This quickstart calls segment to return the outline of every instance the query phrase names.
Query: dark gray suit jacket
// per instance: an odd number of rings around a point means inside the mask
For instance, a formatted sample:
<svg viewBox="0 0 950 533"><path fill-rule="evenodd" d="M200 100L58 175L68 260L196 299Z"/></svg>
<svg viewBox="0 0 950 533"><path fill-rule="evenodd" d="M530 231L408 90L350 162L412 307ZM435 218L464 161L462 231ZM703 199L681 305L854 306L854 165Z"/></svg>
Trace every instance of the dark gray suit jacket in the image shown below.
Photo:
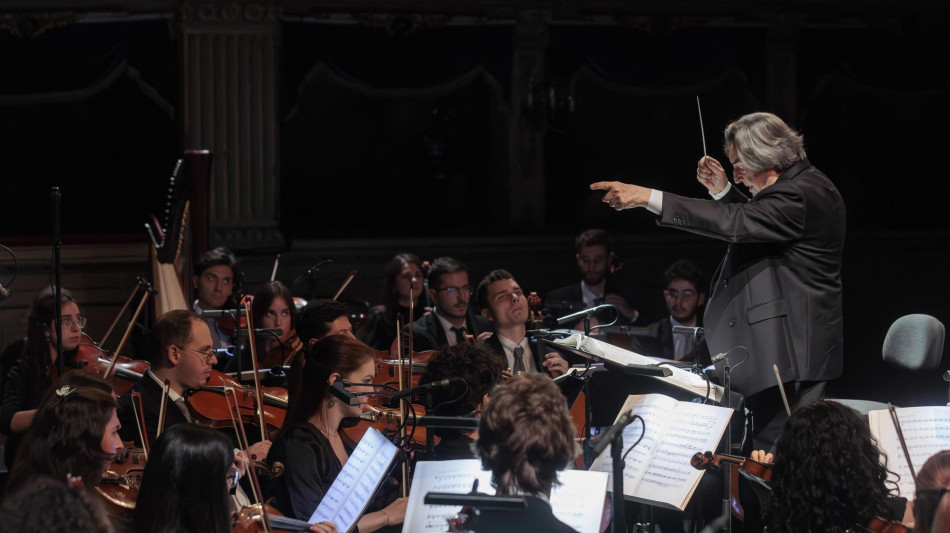
<svg viewBox="0 0 950 533"><path fill-rule="evenodd" d="M844 246L846 214L843 200L832 182L806 160L798 162L782 173L774 184L761 191L750 201L734 187L727 196L718 201L691 199L664 192L660 224L727 241L730 245L714 279L704 317L705 332L710 353L720 353L735 348L729 355L734 389L748 396L775 384L772 365L777 364L784 381L819 381L833 379L841 374L843 360L841 260Z"/></svg>
<svg viewBox="0 0 950 533"><path fill-rule="evenodd" d="M413 351L437 350L447 343L446 335L441 323L438 319L435 310L415 321L411 326L411 332L413 336ZM491 323L484 318L475 314L470 307L465 327L467 332L476 337L484 331L492 331ZM404 329L404 333L409 333L409 324Z"/></svg>

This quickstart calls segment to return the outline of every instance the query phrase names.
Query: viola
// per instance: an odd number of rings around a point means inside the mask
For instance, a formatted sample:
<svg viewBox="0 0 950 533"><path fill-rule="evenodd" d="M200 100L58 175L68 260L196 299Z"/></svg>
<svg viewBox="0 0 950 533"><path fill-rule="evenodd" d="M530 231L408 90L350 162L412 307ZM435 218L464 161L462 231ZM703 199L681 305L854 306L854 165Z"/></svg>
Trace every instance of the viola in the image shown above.
<svg viewBox="0 0 950 533"><path fill-rule="evenodd" d="M212 369L210 378L204 387L195 392L189 397L188 404L194 418L213 427L231 427L231 411L224 396L225 387L235 390L242 422L260 425L256 410L257 404L257 396L254 387L243 385L227 374ZM261 394L263 401L263 416L267 431L273 432L280 429L286 416L288 397L287 389L280 387L261 387Z"/></svg>
<svg viewBox="0 0 950 533"><path fill-rule="evenodd" d="M264 533L265 529L262 515L266 514L268 524L270 532L289 532L308 531L311 525L305 521L287 518L272 506L266 504L262 505L254 504L243 508L233 514L232 529L233 533Z"/></svg>
<svg viewBox="0 0 950 533"><path fill-rule="evenodd" d="M123 442L124 450L116 455L96 489L108 506L110 514L117 516L129 516L134 508L146 463L146 454L143 449L135 447L132 442Z"/></svg>
<svg viewBox="0 0 950 533"><path fill-rule="evenodd" d="M901 522L889 520L879 517L874 517L867 525L851 531L866 531L872 533L911 533L912 529Z"/></svg>
<svg viewBox="0 0 950 533"><path fill-rule="evenodd" d="M74 361L74 366L77 370L102 377L106 377L112 384L117 396L124 394L139 380L150 367L150 363L142 360L135 360L119 355L109 376L104 376L112 361L112 355L98 346L87 334L83 333Z"/></svg>

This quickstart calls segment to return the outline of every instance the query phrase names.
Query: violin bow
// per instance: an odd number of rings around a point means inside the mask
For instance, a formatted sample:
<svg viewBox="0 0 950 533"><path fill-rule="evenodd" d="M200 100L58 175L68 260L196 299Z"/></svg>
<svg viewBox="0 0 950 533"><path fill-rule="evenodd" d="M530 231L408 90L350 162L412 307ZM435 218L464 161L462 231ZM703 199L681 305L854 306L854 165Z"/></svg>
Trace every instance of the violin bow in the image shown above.
<svg viewBox="0 0 950 533"><path fill-rule="evenodd" d="M137 277L137 283L127 299L116 315L114 319L101 339L98 344L99 346L103 346L105 341L107 340L118 323L121 317L128 308L141 286L144 279L140 277Z"/></svg>
<svg viewBox="0 0 950 533"><path fill-rule="evenodd" d="M888 408L897 436L902 448L904 456L911 473L911 477L916 487L917 484L917 479L916 472L913 466L911 458L901 428L896 410L892 404L888 403Z"/></svg>
<svg viewBox="0 0 950 533"><path fill-rule="evenodd" d="M118 345L113 353L109 364L102 377L105 379L109 378L113 372L120 353L130 338L131 332L137 320L153 291L150 284L142 280L144 283L145 292L129 322L127 327Z"/></svg>
<svg viewBox="0 0 950 533"><path fill-rule="evenodd" d="M778 370L777 364L773 364L773 368L777 383L781 396L787 416L791 416L791 412L789 403L784 388L779 369Z"/></svg>
<svg viewBox="0 0 950 533"><path fill-rule="evenodd" d="M272 282L275 280L280 258L280 254L277 254L274 263L272 270L272 273L270 277L270 281Z"/></svg>
<svg viewBox="0 0 950 533"><path fill-rule="evenodd" d="M397 344L398 383L400 392L404 389L403 375L403 366L404 352L403 348L404 324L404 319L401 313L396 316L397 330ZM408 466L404 460L400 468L402 477L401 490L401 497L407 497L407 489L406 482L408 478ZM411 362L411 355L413 348L413 337L410 324L409 340L409 359ZM405 426L401 424L400 435L400 439L405 438ZM400 400L400 414L402 415L403 404ZM410 317L412 314L412 302L410 302ZM410 365L410 376L412 371Z"/></svg>
<svg viewBox="0 0 950 533"><path fill-rule="evenodd" d="M251 301L245 301L244 305L247 321L248 334L254 378L256 403L256 414L259 420L261 435L261 440L267 440L266 426L264 421L263 412L263 399L261 395L261 386L256 348L256 340L254 337L254 330L253 315L251 311Z"/></svg>
<svg viewBox="0 0 950 533"><path fill-rule="evenodd" d="M170 382L168 378L165 378L164 380L160 405L159 416L156 434L157 439L162 433L164 429L166 410L167 403L169 395Z"/></svg>
<svg viewBox="0 0 950 533"><path fill-rule="evenodd" d="M150 449L145 428L144 410L142 405L141 392L132 390L131 393L131 404L139 436L143 447L145 460L147 460Z"/></svg>
<svg viewBox="0 0 950 533"><path fill-rule="evenodd" d="M247 468L250 473L252 491L255 501L261 508L262 523L264 528L265 533L270 533L271 530L269 520L263 506L262 492L254 463L249 456L249 446L246 434L243 425L240 421L239 405L235 390L231 387L225 386L223 390L232 423L239 445L247 455L248 463ZM250 322L250 314L248 317Z"/></svg>
<svg viewBox="0 0 950 533"><path fill-rule="evenodd" d="M356 269L349 272L349 273L336 293L332 299L335 302L341 294L350 283L355 277L357 273Z"/></svg>

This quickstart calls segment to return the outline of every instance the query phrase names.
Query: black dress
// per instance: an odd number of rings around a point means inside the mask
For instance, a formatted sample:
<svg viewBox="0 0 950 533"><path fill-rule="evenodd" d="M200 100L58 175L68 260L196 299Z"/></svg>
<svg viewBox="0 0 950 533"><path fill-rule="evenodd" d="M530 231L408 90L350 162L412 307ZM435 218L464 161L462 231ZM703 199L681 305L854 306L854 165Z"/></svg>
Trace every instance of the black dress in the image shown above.
<svg viewBox="0 0 950 533"><path fill-rule="evenodd" d="M274 478L267 488L268 496L273 498L273 505L286 516L304 520L308 520L319 504L342 469L342 465L335 454L329 441L322 433L310 424L297 424L284 429L283 434L274 441L268 455L268 462L280 461L286 469L281 476ZM353 451L347 448L347 453Z"/></svg>
<svg viewBox="0 0 950 533"><path fill-rule="evenodd" d="M527 508L512 510L483 510L465 522L466 529L474 533L577 533L574 529L556 518L549 503L539 498L532 496L527 496Z"/></svg>

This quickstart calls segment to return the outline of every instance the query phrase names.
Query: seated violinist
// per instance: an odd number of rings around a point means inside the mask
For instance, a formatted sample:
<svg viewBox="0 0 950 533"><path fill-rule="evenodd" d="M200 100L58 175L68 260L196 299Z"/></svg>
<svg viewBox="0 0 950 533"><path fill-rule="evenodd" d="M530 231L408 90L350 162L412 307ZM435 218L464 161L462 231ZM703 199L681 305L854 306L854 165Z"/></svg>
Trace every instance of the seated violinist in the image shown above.
<svg viewBox="0 0 950 533"><path fill-rule="evenodd" d="M410 323L427 312L426 297L423 293L423 278L422 263L417 255L409 253L401 253L396 255L387 263L384 273L383 304L372 308L366 322L357 332L357 338L376 350L389 351L395 337L397 319L397 315L401 314L405 323ZM410 316L410 302L413 307L413 315Z"/></svg>
<svg viewBox="0 0 950 533"><path fill-rule="evenodd" d="M113 389L110 383L93 375L71 371L58 379L50 388L37 409L14 464L8 486L8 494L12 495L22 488L30 486L37 476L45 476L64 483L72 481L92 491L102 478L117 453L124 448L118 436L119 426Z"/></svg>
<svg viewBox="0 0 950 533"><path fill-rule="evenodd" d="M61 480L43 476L36 476L25 487L3 500L0 510L0 522L4 531L14 531L18 533L113 533L117 530L112 524L100 501L81 487L72 486Z"/></svg>
<svg viewBox="0 0 950 533"><path fill-rule="evenodd" d="M331 385L341 378L353 383L370 383L375 376L376 370L373 350L362 343L345 335L331 335L314 344L302 369L303 382L308 385L292 396L284 424L276 438L268 456L268 462L280 461L285 467L284 473L274 479L265 490L267 499L285 516L306 520L311 516L348 459L354 447L344 441L340 430L342 419L349 417L360 417L362 407L345 405L329 392ZM357 521L360 533L368 533L403 522L407 502L407 498L398 498L384 506L379 505L386 495L381 492L372 506L376 510L365 514ZM353 386L348 389L355 393L372 391L370 387Z"/></svg>
<svg viewBox="0 0 950 533"><path fill-rule="evenodd" d="M528 507L523 510L481 510L469 518L464 527L471 531L501 533L521 533L531 531L558 532L574 532L572 528L555 518L549 500L552 487L557 480L557 472L564 469L575 457L577 452L574 437L575 430L564 398L557 386L549 379L536 374L522 374L512 378L493 393L491 400L483 410L478 432L477 449L484 468L492 472L492 480L498 495L519 495L527 497Z"/></svg>
<svg viewBox="0 0 950 533"><path fill-rule="evenodd" d="M278 366L290 365L302 347L295 330L298 320L298 314L290 291L281 281L269 281L253 294L251 309L255 329L278 329L282 332L278 335L270 334L255 335L255 346L260 369L266 369ZM240 364L243 370L249 370L253 368L249 350L243 350ZM225 366L225 372L233 372L237 370L238 358L233 356ZM247 346L245 335L244 347Z"/></svg>
<svg viewBox="0 0 950 533"><path fill-rule="evenodd" d="M56 308L55 293L51 286L37 294L32 303L27 321L27 337L10 345L3 354L2 408L0 408L0 432L7 436L4 453L4 460L8 468L12 468L14 459L24 433L29 427L38 406L56 376L57 360L57 330L54 326ZM77 302L68 290L63 289L60 305L63 339L62 345L64 360L67 364L75 358L86 319L81 315Z"/></svg>
<svg viewBox="0 0 950 533"><path fill-rule="evenodd" d="M426 405L434 407L430 414L439 416L460 417L479 413L488 402L488 397L494 387L501 381L503 366L499 358L486 348L466 343L462 343L451 347L446 347L432 355L427 365L426 372L421 376L420 385L454 377L464 378L465 383L455 382L449 386L432 389L427 395ZM433 447L433 460L468 459L475 457L474 445L478 435L477 430L464 430L445 428L435 429L435 434L442 440Z"/></svg>
<svg viewBox="0 0 950 533"><path fill-rule="evenodd" d="M163 384L168 381L168 391L164 411L164 430L179 424L194 421L187 396L207 383L216 360L210 331L205 321L195 313L185 310L173 310L161 315L154 323L151 338L154 344L152 353L151 368L131 390L119 398L122 440L134 442L137 446L142 447L142 439L138 433L135 412L132 403L132 392L141 393L142 412L139 416L145 420L145 437L149 443L155 442L159 423L159 415L162 411ZM264 458L271 443L266 440L250 445L250 455Z"/></svg>
<svg viewBox="0 0 950 533"><path fill-rule="evenodd" d="M874 517L901 521L905 516L906 499L892 496L885 482L889 473L865 421L852 409L832 401L816 401L796 409L785 423L777 442L771 478L772 502L763 502L765 520L770 533L841 533L869 524ZM766 461L771 458L762 452L755 452L751 458Z"/></svg>
<svg viewBox="0 0 950 533"><path fill-rule="evenodd" d="M568 371L568 362L556 352L541 354L536 343L530 343L526 335L526 322L528 318L528 304L522 289L510 273L501 269L495 269L482 279L476 291L477 302L482 308L482 316L492 323L495 332L483 342L502 362L504 367L512 369L513 373L530 372L549 372L553 378L564 374Z"/></svg>
<svg viewBox="0 0 950 533"><path fill-rule="evenodd" d="M475 314L470 303L472 293L468 273L468 267L460 261L449 257L441 257L434 260L427 276L429 288L429 297L434 306L434 311L421 317L405 327L406 339L411 333L414 351L436 350L445 345L454 345L465 340L467 335L473 336L478 340L491 331L491 325L483 318Z"/></svg>
<svg viewBox="0 0 950 533"><path fill-rule="evenodd" d="M346 305L338 301L326 299L317 299L309 302L301 313L297 330L300 340L305 344L313 344L322 339L332 335L342 334L355 339L352 326L348 318Z"/></svg>
<svg viewBox="0 0 950 533"><path fill-rule="evenodd" d="M193 532L231 533L234 512L228 493L237 486L238 469L234 462L234 455L227 439L211 428L185 423L176 426L163 433L154 444L143 475L132 520L133 530L137 533ZM310 531L320 533L336 532L335 524L325 522L311 526Z"/></svg>

